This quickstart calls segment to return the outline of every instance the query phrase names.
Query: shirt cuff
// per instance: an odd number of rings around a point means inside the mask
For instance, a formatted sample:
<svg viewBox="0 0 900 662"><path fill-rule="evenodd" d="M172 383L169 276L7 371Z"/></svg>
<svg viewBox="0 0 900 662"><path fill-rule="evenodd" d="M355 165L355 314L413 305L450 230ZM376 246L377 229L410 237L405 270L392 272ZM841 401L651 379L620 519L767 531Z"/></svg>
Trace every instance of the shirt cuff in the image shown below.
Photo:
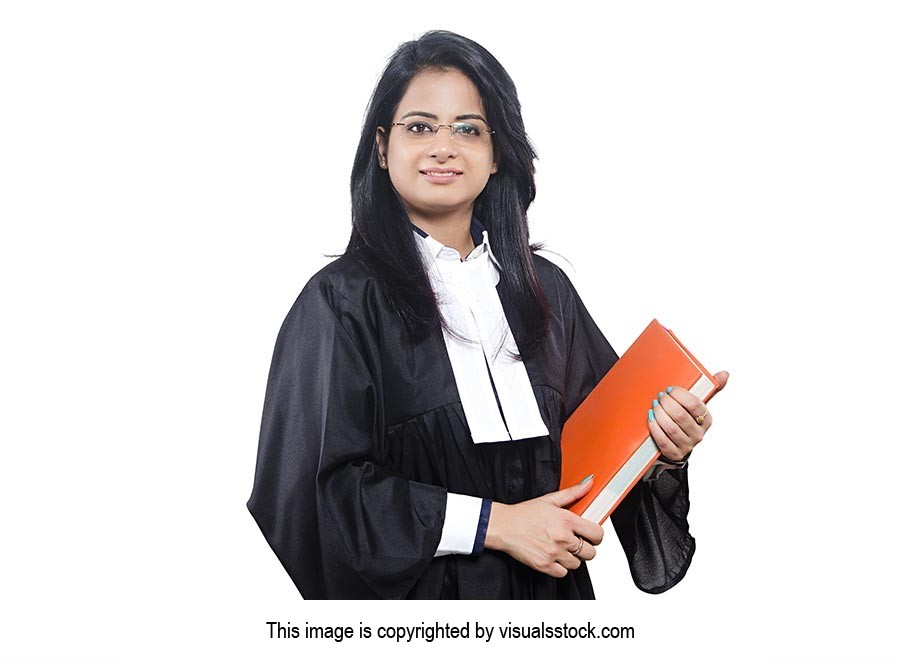
<svg viewBox="0 0 900 662"><path fill-rule="evenodd" d="M450 554L473 554L481 527L481 520L485 518L484 532L486 533L486 518L484 514L484 499L476 497L448 492L446 509L441 539L434 557ZM481 535L481 548L484 543L484 535Z"/></svg>
<svg viewBox="0 0 900 662"><path fill-rule="evenodd" d="M651 466L641 479L645 481L652 481L657 479L665 471L672 469L683 469L687 464L688 459L692 451L685 456L684 460L678 462L668 459L661 455Z"/></svg>
<svg viewBox="0 0 900 662"><path fill-rule="evenodd" d="M472 552L473 555L480 555L483 551L486 538L486 534L490 517L492 506L492 500L488 499L483 499L482 503L481 514L479 520L478 528Z"/></svg>

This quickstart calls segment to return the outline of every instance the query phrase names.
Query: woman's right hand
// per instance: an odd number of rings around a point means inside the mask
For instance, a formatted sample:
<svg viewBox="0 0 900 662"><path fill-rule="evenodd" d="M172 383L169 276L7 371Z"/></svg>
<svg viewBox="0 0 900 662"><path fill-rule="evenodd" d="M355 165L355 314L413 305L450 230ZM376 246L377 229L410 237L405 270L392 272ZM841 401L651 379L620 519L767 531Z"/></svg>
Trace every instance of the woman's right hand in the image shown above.
<svg viewBox="0 0 900 662"><path fill-rule="evenodd" d="M569 570L577 569L583 560L590 560L597 554L594 545L599 545L603 537L603 530L600 525L574 514L564 507L583 497L591 489L593 482L592 478L586 482L527 501L516 504L493 503L485 541L485 547L506 553L529 567L557 578L564 577ZM580 535L588 544L581 545Z"/></svg>

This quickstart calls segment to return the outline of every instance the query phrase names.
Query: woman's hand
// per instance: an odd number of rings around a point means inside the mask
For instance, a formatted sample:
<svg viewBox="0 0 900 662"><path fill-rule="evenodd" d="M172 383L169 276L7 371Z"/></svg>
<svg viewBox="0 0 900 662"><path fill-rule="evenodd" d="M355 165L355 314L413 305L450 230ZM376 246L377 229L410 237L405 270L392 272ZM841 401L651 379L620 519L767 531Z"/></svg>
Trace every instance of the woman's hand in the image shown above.
<svg viewBox="0 0 900 662"><path fill-rule="evenodd" d="M712 426L712 417L703 401L685 389L676 386L660 394L653 402L648 414L648 428L661 453L665 458L677 462L683 461L692 450L703 438L706 432ZM720 385L716 393L723 389L728 380L729 372L723 371L713 376ZM697 423L696 416L703 416L702 423Z"/></svg>
<svg viewBox="0 0 900 662"><path fill-rule="evenodd" d="M600 526L569 511L565 507L581 498L591 489L593 482L592 478L586 482L527 501L512 505L493 502L484 547L504 552L527 566L556 578L564 577L568 571L578 568L583 560L593 559L596 554L594 546L599 544L603 537L603 530Z"/></svg>

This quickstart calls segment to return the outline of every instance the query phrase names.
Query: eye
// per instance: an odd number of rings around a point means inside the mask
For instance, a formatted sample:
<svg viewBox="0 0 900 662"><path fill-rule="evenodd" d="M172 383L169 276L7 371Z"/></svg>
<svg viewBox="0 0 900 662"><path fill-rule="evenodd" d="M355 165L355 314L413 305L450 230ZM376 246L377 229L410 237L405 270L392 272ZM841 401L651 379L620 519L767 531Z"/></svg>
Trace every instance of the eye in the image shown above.
<svg viewBox="0 0 900 662"><path fill-rule="evenodd" d="M466 123L456 123L456 130L458 134L463 135L474 137L479 137L481 133L480 129L476 126L472 124Z"/></svg>
<svg viewBox="0 0 900 662"><path fill-rule="evenodd" d="M433 130L429 124L422 122L415 122L410 124L406 128L407 132L415 134L420 133L429 132Z"/></svg>

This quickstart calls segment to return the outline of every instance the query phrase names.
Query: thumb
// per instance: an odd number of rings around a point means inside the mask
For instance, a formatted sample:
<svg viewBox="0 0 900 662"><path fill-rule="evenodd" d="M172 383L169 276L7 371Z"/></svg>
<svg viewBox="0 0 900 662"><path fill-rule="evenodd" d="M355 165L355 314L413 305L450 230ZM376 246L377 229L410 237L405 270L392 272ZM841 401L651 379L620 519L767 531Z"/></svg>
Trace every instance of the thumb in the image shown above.
<svg viewBox="0 0 900 662"><path fill-rule="evenodd" d="M593 474L592 474L579 484L554 492L546 494L540 498L558 507L564 507L578 500L588 493L593 485Z"/></svg>
<svg viewBox="0 0 900 662"><path fill-rule="evenodd" d="M730 374L726 371L720 371L713 376L718 384L718 389L712 394L715 395L722 391L727 383Z"/></svg>

